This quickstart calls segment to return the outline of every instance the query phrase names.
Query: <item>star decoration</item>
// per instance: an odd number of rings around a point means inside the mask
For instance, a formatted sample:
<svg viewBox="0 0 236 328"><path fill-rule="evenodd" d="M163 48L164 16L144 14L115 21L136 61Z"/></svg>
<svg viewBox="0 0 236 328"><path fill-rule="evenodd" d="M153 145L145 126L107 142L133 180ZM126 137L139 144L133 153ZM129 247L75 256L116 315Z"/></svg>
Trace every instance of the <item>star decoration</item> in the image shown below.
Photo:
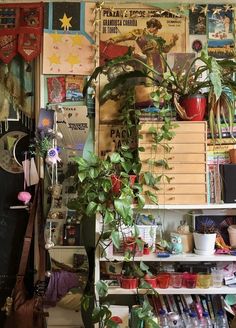
<svg viewBox="0 0 236 328"><path fill-rule="evenodd" d="M226 12L229 11L233 10L232 5L227 4L225 5L224 6Z"/></svg>
<svg viewBox="0 0 236 328"><path fill-rule="evenodd" d="M178 5L178 8L180 12L184 12L185 10L185 8L183 4L182 3L179 7Z"/></svg>
<svg viewBox="0 0 236 328"><path fill-rule="evenodd" d="M67 58L67 62L71 64L72 66L80 63L80 61L78 55L74 55L70 54Z"/></svg>
<svg viewBox="0 0 236 328"><path fill-rule="evenodd" d="M191 11L191 12L195 12L197 10L197 6L195 4L191 4L189 8Z"/></svg>
<svg viewBox="0 0 236 328"><path fill-rule="evenodd" d="M62 38L62 35L57 33L53 33L55 34L50 34L50 37L53 39L53 43L60 43Z"/></svg>
<svg viewBox="0 0 236 328"><path fill-rule="evenodd" d="M48 57L48 58L50 62L50 64L60 64L60 57L58 55L54 54L51 55L53 56Z"/></svg>
<svg viewBox="0 0 236 328"><path fill-rule="evenodd" d="M64 28L64 31L68 31L70 27L72 27L71 23L70 25L70 20L71 22L72 17L67 17L67 16L65 12L63 18L59 19L62 23L61 28Z"/></svg>
<svg viewBox="0 0 236 328"><path fill-rule="evenodd" d="M220 8L213 8L213 15L217 14L221 14L219 13L223 10Z"/></svg>
<svg viewBox="0 0 236 328"><path fill-rule="evenodd" d="M80 46L82 42L82 36L77 34L72 37L73 46L76 45Z"/></svg>
<svg viewBox="0 0 236 328"><path fill-rule="evenodd" d="M203 13L206 17L208 10L209 12L208 8L208 5L204 6L201 6L201 10L200 13Z"/></svg>

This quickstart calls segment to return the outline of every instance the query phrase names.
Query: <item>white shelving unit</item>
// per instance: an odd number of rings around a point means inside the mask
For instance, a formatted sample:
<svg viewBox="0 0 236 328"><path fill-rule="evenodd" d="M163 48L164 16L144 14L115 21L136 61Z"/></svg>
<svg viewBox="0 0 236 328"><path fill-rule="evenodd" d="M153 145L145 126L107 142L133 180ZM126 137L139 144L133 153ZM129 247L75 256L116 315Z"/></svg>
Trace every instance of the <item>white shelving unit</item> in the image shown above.
<svg viewBox="0 0 236 328"><path fill-rule="evenodd" d="M161 289L159 288L155 289L158 293L159 294L168 294L172 295L187 294L220 294L218 295L227 294L235 294L236 292L236 288L232 288L225 286L226 287L218 288L207 288L209 289L197 288L192 289L190 288L173 288ZM109 294L112 295L128 295L137 294L137 289L128 289L112 287L109 287ZM140 294L144 293L148 290L144 289L138 289L138 293Z"/></svg>
<svg viewBox="0 0 236 328"><path fill-rule="evenodd" d="M236 215L236 204L207 204L185 205L147 205L143 208L143 212L151 213L153 214L158 213L158 215L164 215L166 222L171 216L173 220L179 220L181 216L187 213L191 215L221 215ZM236 262L236 256L232 255L224 254L211 255L205 256L189 253L174 255L164 258L157 257L155 253L148 254L150 255L137 256L133 259L136 261L153 262L187 262L191 263L202 262ZM174 288L160 289L155 290L160 294L232 294L236 294L236 288L227 286L223 286L220 288L210 288L206 289L198 288L191 289L187 288L182 288L178 289ZM99 257L99 252L97 250L95 279L97 282L100 278L100 262L109 261L113 261L124 262L124 256L120 255L114 255L109 258ZM137 289L125 289L118 287L109 287L109 294L114 295L129 295L137 293ZM145 293L147 290L138 289L138 293ZM99 220L97 220L97 233L99 233Z"/></svg>

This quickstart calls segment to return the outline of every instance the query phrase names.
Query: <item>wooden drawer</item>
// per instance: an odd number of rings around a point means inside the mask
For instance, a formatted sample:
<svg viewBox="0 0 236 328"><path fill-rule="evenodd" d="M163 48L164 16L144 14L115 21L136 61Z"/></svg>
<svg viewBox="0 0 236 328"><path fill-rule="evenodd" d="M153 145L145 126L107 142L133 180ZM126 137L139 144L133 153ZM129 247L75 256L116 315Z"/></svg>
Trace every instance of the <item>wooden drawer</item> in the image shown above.
<svg viewBox="0 0 236 328"><path fill-rule="evenodd" d="M206 151L206 146L204 143L198 144L185 143L181 144L171 144L171 149L170 153L189 154L193 153L194 154L205 153ZM151 143L142 143L142 139L141 141L140 139L139 146L144 148L146 150L143 152L139 152L141 160L142 158L142 154L147 153L149 153L152 158L157 154L163 154L167 152L164 149L161 145L158 145L155 150L152 145Z"/></svg>
<svg viewBox="0 0 236 328"><path fill-rule="evenodd" d="M162 195L156 194L158 198L158 204L201 204L206 204L207 202L207 198L206 194L198 194L172 195L170 194L166 195ZM146 201L147 203L151 203L147 198Z"/></svg>
<svg viewBox="0 0 236 328"><path fill-rule="evenodd" d="M205 195L188 194L186 195L158 195L158 203L161 204L206 204L207 202L207 196Z"/></svg>
<svg viewBox="0 0 236 328"><path fill-rule="evenodd" d="M205 121L199 122L195 121L197 122L191 121L193 122L183 121L176 121L178 122L173 122L177 124L177 126L174 130L177 134L178 132L195 133L203 133L207 131L207 126ZM141 128L140 133L148 133L150 127L154 127L159 128L163 125L162 124L161 122L142 122L141 120Z"/></svg>
<svg viewBox="0 0 236 328"><path fill-rule="evenodd" d="M188 144L197 143L204 143L206 139L206 135L203 133L193 133L195 132L184 133L180 132L182 133L178 133L169 141L167 141L168 144L179 143L190 143ZM145 133L140 135L142 136L140 140L141 140L145 143L152 143L153 141L152 134L150 133ZM164 142L166 142L165 140Z"/></svg>
<svg viewBox="0 0 236 328"><path fill-rule="evenodd" d="M159 189L158 194L187 194L189 193L190 194L194 192L194 194L205 194L206 192L206 185L204 184L163 184L159 186Z"/></svg>
<svg viewBox="0 0 236 328"><path fill-rule="evenodd" d="M142 162L142 171L146 172L147 171L154 173L160 174L163 173L169 175L169 173L177 173L175 174L182 173L200 173L204 174L206 171L206 166L204 163L200 164L201 163L193 164L195 163L190 164L180 163L174 163L171 165L169 165L169 169L165 169L162 167L152 166L150 169L150 164L144 162L143 164Z"/></svg>
<svg viewBox="0 0 236 328"><path fill-rule="evenodd" d="M205 153L193 154L177 154L170 152L171 153L162 154L158 154L155 156L155 160L160 160L164 159L169 163L167 164L176 163L205 163L206 161L206 157ZM153 158L152 154L145 152L143 152L141 157L143 162L151 158Z"/></svg>
<svg viewBox="0 0 236 328"><path fill-rule="evenodd" d="M196 174L167 174L167 177L172 180L170 180L170 183L168 183L164 176L163 179L162 177L161 183L170 184L202 184L206 183L206 175L204 174L198 174L194 173Z"/></svg>

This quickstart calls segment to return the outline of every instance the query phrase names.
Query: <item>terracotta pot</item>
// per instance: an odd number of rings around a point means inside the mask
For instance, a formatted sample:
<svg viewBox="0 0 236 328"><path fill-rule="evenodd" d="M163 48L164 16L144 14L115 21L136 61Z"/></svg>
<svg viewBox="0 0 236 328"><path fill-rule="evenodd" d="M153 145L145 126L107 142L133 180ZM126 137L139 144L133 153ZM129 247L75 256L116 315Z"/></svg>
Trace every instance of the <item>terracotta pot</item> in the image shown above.
<svg viewBox="0 0 236 328"><path fill-rule="evenodd" d="M200 94L201 95L197 95L187 96L180 99L180 104L185 110L187 115L190 119L192 121L200 121L204 120L205 113L206 109L206 98L205 96Z"/></svg>
<svg viewBox="0 0 236 328"><path fill-rule="evenodd" d="M122 276L120 279L121 288L128 289L134 289L138 287L138 278L134 278L124 277Z"/></svg>

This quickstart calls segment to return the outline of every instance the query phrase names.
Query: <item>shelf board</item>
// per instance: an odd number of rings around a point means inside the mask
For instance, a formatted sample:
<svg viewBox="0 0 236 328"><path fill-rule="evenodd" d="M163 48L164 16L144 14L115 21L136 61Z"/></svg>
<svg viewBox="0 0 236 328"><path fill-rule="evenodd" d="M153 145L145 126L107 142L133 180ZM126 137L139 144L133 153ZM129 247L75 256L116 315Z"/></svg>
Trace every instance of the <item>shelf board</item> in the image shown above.
<svg viewBox="0 0 236 328"><path fill-rule="evenodd" d="M145 205L143 209L151 209L156 210L160 209L173 210L179 209L180 210L187 210L185 209L194 210L214 210L219 209L223 210L228 209L236 209L236 203L225 203L221 204L180 204L170 205L166 204L154 205Z"/></svg>
<svg viewBox="0 0 236 328"><path fill-rule="evenodd" d="M84 249L84 246L72 246L60 245L56 245L51 248L52 249Z"/></svg>
<svg viewBox="0 0 236 328"><path fill-rule="evenodd" d="M235 294L236 292L236 288L229 287L225 286L224 286L220 288L215 288L211 287L206 289L200 288L192 288L194 289L186 288L172 288L162 289L158 288L154 289L159 293L157 294L168 294L172 295L177 294L217 294L221 295L224 294ZM124 295L137 294L137 289L126 289L118 287L109 287L108 290L108 294L111 295ZM147 290L145 289L138 289L138 294L143 294L147 292Z"/></svg>
<svg viewBox="0 0 236 328"><path fill-rule="evenodd" d="M229 262L236 261L236 256L232 255L226 255L228 254L222 255L223 254L217 255L208 255L206 256L189 253L176 255L170 255L170 257L162 258L157 257L153 252L152 254L134 257L134 261L141 261L172 262L224 262ZM106 258L100 258L100 261L116 261L123 262L124 260L124 256L120 255L115 256L115 254L113 257L108 259Z"/></svg>

